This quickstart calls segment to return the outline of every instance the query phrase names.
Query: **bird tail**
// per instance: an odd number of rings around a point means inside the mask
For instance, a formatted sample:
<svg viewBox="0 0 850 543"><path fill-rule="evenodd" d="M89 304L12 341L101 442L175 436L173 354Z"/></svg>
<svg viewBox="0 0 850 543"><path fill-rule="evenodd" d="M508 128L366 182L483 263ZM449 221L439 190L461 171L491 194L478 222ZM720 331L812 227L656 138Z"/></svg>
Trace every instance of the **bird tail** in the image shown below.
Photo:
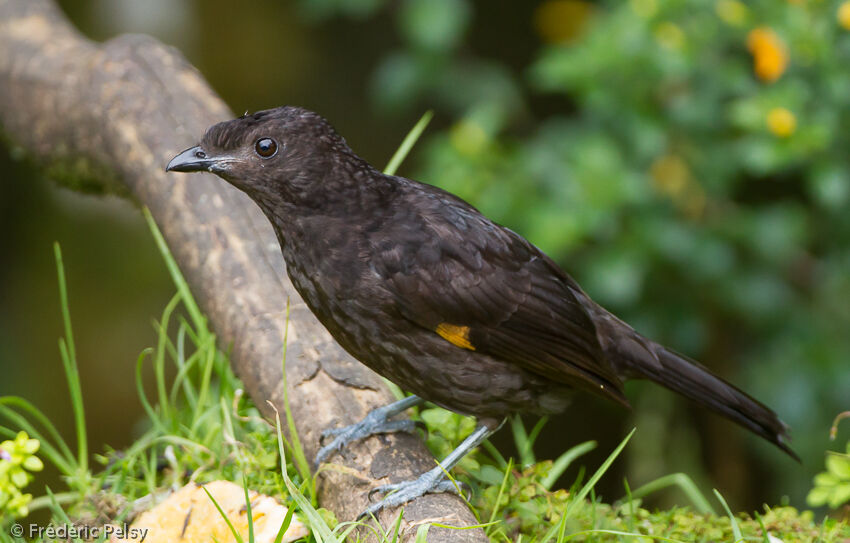
<svg viewBox="0 0 850 543"><path fill-rule="evenodd" d="M799 458L789 445L790 438L788 426L769 408L735 386L729 383L695 361L640 336L640 343L650 351L653 356L651 361L632 359L628 365L628 373L635 378L645 378L660 384L695 402L699 405L715 412L740 425L772 443L799 462Z"/></svg>
<svg viewBox="0 0 850 543"><path fill-rule="evenodd" d="M584 295L585 307L590 308L600 341L609 361L621 377L626 378L651 380L738 424L772 443L799 462L799 458L789 445L789 428L771 409L692 359L671 350L642 336L625 323Z"/></svg>

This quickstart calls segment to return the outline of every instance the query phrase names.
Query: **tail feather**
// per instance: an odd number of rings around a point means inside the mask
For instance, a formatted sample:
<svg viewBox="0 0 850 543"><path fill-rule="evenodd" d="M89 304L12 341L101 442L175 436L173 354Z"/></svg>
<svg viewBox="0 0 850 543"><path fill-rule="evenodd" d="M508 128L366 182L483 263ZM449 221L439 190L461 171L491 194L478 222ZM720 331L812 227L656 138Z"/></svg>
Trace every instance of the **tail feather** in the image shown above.
<svg viewBox="0 0 850 543"><path fill-rule="evenodd" d="M651 343L658 364L643 365L631 368L638 371L644 377L660 384L735 422L772 443L799 462L799 458L789 445L789 428L773 411L738 388L719 377L697 362L655 343Z"/></svg>
<svg viewBox="0 0 850 543"><path fill-rule="evenodd" d="M743 391L718 376L697 362L673 351L642 336L624 322L588 298L583 292L576 290L574 294L588 310L597 329L597 335L609 362L622 378L649 379L740 425L770 442L800 463L800 459L790 447L789 427L772 410Z"/></svg>

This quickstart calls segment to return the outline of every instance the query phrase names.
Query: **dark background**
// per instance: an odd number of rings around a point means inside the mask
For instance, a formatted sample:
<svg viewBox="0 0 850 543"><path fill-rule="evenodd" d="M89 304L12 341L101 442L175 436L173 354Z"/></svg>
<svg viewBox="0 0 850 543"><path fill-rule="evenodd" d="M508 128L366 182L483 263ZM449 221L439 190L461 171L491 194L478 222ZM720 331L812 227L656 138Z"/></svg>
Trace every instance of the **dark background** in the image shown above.
<svg viewBox="0 0 850 543"><path fill-rule="evenodd" d="M292 103L326 115L360 155L382 167L410 128L427 108L436 117L400 173L447 187L538 244L579 280L592 296L649 335L695 357L775 408L793 428L802 467L732 424L698 411L659 387L629 384L632 414L580 395L571 410L549 423L537 448L539 458L551 458L583 440L598 439L600 447L581 461L593 470L633 425L639 428L624 457L598 487L608 500L623 496L622 476L634 487L670 472L686 471L706 493L716 486L735 509L756 509L785 499L802 508L814 473L822 469L830 420L849 405L850 188L844 131L850 80L843 74L850 48L832 4L706 2L640 0L614 3L427 0L204 1L68 0L60 3L83 34L100 41L124 32L147 33L181 50L237 114ZM6 146L0 150L0 256L0 395L15 394L32 400L71 438L72 418L57 346L61 326L52 242L58 239L63 249L92 451L128 446L142 412L134 386L134 361L155 340L152 325L174 290L137 208L116 198L79 195L56 187ZM782 48L757 52L747 42L758 27L775 30ZM755 54L783 56L787 61L774 80L754 68ZM778 107L792 112L796 124L790 131L768 120ZM658 505L686 500L674 492L654 498ZM510 432L502 431L495 442L510 451Z"/></svg>

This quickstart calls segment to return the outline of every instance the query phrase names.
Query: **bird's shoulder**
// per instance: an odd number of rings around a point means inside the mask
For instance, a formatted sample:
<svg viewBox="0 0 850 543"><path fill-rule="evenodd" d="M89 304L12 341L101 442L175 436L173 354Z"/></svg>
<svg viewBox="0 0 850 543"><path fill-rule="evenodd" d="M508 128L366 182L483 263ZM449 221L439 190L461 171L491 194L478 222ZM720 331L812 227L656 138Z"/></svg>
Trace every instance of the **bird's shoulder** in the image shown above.
<svg viewBox="0 0 850 543"><path fill-rule="evenodd" d="M477 276L502 270L515 271L542 253L522 237L489 219L468 203L456 196L439 188L398 177L399 187L375 228L367 233L381 277L389 279L396 275L423 275L429 278L447 280L466 274Z"/></svg>

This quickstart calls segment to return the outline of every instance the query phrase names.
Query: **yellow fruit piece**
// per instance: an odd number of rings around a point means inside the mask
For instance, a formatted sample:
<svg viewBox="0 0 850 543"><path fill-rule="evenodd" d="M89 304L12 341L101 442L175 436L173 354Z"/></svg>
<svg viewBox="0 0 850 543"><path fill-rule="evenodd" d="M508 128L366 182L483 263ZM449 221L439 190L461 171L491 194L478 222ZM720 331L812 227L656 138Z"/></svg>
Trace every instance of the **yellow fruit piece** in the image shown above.
<svg viewBox="0 0 850 543"><path fill-rule="evenodd" d="M186 543L204 543L212 541L236 543L228 525L204 490L200 486L190 483L150 510L143 513L128 527L111 526L103 531L111 536L110 543L138 543L143 537L146 543L168 543L178 541ZM249 491L252 507L254 543L273 543L288 509L280 504L274 498ZM248 539L247 514L243 487L228 481L218 480L203 485L214 498L244 540ZM309 531L297 516L293 516L291 523L282 540L286 543L308 536Z"/></svg>
<svg viewBox="0 0 850 543"><path fill-rule="evenodd" d="M768 128L773 134L779 137L787 137L793 134L796 128L796 118L791 111L783 107L777 107L769 110L766 120Z"/></svg>

